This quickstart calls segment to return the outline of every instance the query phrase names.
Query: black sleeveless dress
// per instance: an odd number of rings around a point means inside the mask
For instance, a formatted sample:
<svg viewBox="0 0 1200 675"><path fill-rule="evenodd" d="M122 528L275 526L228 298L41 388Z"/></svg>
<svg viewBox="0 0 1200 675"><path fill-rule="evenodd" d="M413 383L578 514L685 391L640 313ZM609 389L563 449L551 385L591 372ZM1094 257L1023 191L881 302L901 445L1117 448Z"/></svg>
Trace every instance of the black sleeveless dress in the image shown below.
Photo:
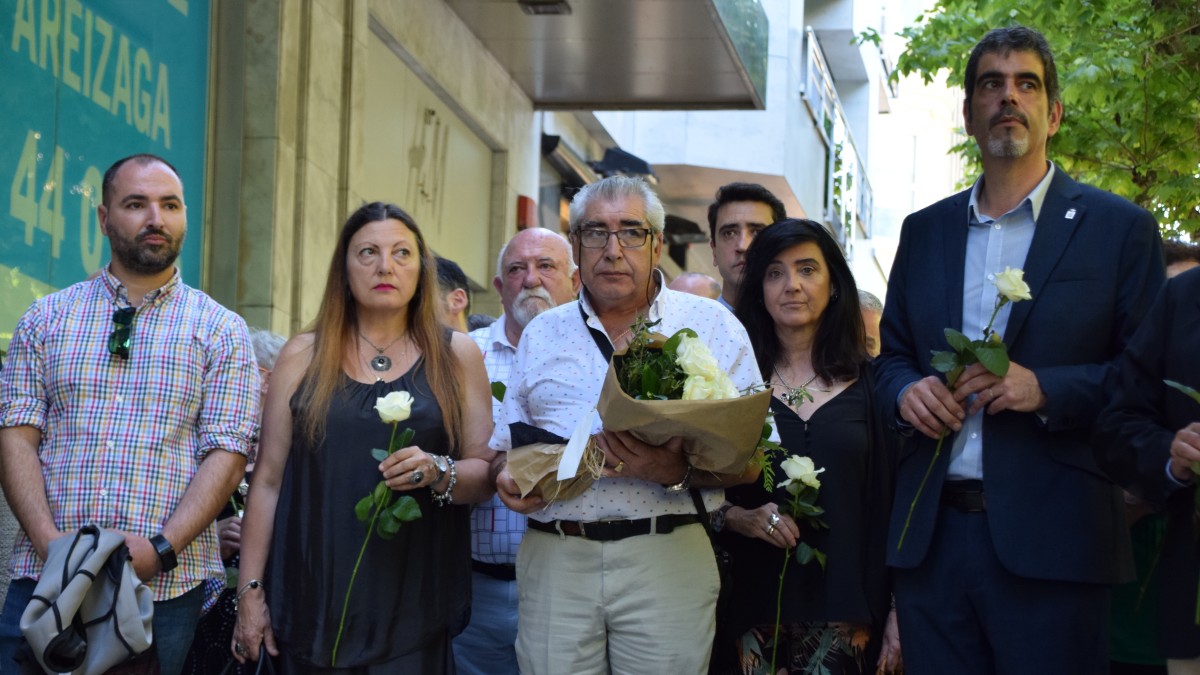
<svg viewBox="0 0 1200 675"><path fill-rule="evenodd" d="M810 456L818 468L825 468L817 503L827 511L822 517L830 529L816 530L801 525L801 539L829 556L824 572L815 562L802 566L791 556L784 582L781 625L796 627L825 626L834 621L870 627L872 636L865 653L839 669L826 662L825 666L835 672L872 672L879 652L882 624L888 612L890 583L884 560L891 499L892 449L877 418L868 378L861 378L816 410L806 422L776 397L771 402L785 454L774 457L776 484L787 477L779 464L789 455ZM745 631L774 624L779 578L786 552L763 541L724 530L718 538L733 557L731 602L723 622L729 634L720 639L740 640ZM769 493L759 482L726 489L727 501L750 510L773 500L783 505L790 496L780 487ZM798 660L808 668L807 654L780 655L780 667L799 668ZM796 635L812 632L793 630Z"/></svg>
<svg viewBox="0 0 1200 675"><path fill-rule="evenodd" d="M291 662L328 668L347 587L366 532L366 525L355 518L355 503L369 493L382 477L370 450L387 447L393 425L383 423L374 409L376 399L394 391L407 391L415 398L410 417L399 426L415 430L414 444L433 454L451 454L440 409L427 382L423 358L396 381L363 384L343 376L343 389L335 394L327 417L325 438L315 450L304 439L296 409L299 397L293 397L293 444L281 484L266 582L274 632ZM435 506L428 488L404 492L417 500L423 517L404 525L391 541L371 535L353 588L338 654L338 669L384 664L448 639L462 630L470 616L470 531L468 506Z"/></svg>

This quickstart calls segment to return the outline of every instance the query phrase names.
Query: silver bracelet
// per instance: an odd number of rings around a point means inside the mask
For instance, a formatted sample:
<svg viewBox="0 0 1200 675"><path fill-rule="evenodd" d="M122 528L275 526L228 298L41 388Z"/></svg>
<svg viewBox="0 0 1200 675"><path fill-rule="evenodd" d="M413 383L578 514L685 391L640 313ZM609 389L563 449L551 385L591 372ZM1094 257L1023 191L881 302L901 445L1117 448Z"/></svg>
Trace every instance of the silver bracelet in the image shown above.
<svg viewBox="0 0 1200 675"><path fill-rule="evenodd" d="M448 473L449 477L446 489L443 493L438 493L431 484L430 489L434 504L438 506L445 506L453 503L452 491L457 481L456 466L452 457L446 454L445 458L448 464Z"/></svg>
<svg viewBox="0 0 1200 675"><path fill-rule="evenodd" d="M236 595L234 601L234 607L236 608L239 601L249 591L257 589L264 589L265 593L265 586L261 580L253 579L243 585Z"/></svg>

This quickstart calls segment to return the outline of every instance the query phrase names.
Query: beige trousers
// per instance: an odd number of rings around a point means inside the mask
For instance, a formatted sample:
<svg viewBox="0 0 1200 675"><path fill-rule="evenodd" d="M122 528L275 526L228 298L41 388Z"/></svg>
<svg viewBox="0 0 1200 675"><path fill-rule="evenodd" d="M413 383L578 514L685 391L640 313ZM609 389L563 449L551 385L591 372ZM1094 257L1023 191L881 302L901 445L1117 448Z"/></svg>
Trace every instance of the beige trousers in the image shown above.
<svg viewBox="0 0 1200 675"><path fill-rule="evenodd" d="M699 675L707 671L715 624L715 606L720 584L711 545L702 525L687 525L665 535L645 535L604 543L528 530L518 552L517 573L519 604L516 654L522 675L644 675L648 673L670 673L674 675Z"/></svg>
<svg viewBox="0 0 1200 675"><path fill-rule="evenodd" d="M1169 675L1200 675L1200 659L1191 659L1187 660L1175 659L1167 659L1167 668Z"/></svg>

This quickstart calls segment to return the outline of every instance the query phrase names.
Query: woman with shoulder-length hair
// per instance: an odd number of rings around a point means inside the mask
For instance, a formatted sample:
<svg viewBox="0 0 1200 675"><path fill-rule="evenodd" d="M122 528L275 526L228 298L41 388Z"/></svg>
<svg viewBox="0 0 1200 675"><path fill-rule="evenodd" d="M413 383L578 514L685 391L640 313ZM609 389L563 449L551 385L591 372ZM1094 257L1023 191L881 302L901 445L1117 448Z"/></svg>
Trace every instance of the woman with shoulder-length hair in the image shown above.
<svg viewBox="0 0 1200 675"><path fill-rule="evenodd" d="M809 457L822 472L818 499L828 530L801 526L779 506L790 498L783 487L767 491L760 482L727 489L727 501L713 518L733 559L732 602L719 623L725 628L715 653L736 654L737 661L723 666L735 673L765 673L770 665L780 571L786 563L776 667L783 673L822 672L817 663L833 674L874 672L877 662L896 668L899 658L884 555L891 496L892 452L874 400L856 284L838 244L820 224L789 218L760 231L747 252L736 312L748 331L762 376L772 387L771 407L785 453L772 457L777 484L786 477L780 463L791 454ZM790 552L801 541L828 555L825 570L814 561L802 566Z"/></svg>
<svg viewBox="0 0 1200 675"><path fill-rule="evenodd" d="M311 329L289 341L281 353L265 403L262 439L244 521L237 624L232 649L239 660L258 658L260 645L277 658L282 673L442 673L452 670L451 637L463 627L470 609L469 504L490 498L493 487L487 476L491 427L489 388L479 349L467 336L451 332L437 324L435 260L411 217L394 205L377 202L361 206L344 224L333 255L322 303ZM415 498L421 518L404 524L390 541L373 534L361 557L333 667L333 649L348 587L367 529L356 517L354 505L383 479L394 492ZM375 400L398 390L412 395L411 415L398 426L416 431L412 444L379 461L371 457L372 448L387 448L393 427L380 421Z"/></svg>

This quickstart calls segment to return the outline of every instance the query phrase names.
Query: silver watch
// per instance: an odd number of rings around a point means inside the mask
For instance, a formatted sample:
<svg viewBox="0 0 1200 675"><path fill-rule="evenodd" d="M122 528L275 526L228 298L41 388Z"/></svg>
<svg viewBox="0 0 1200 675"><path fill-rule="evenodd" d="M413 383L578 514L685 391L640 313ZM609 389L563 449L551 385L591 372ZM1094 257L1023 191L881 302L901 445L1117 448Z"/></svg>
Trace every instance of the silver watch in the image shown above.
<svg viewBox="0 0 1200 675"><path fill-rule="evenodd" d="M449 469L449 463L446 457L442 455L431 455L437 474L437 478L434 482L435 484L440 482L446 474Z"/></svg>
<svg viewBox="0 0 1200 675"><path fill-rule="evenodd" d="M689 463L686 467L685 474L680 482L672 485L665 486L666 490L670 492L683 492L689 490L693 471L693 467Z"/></svg>

